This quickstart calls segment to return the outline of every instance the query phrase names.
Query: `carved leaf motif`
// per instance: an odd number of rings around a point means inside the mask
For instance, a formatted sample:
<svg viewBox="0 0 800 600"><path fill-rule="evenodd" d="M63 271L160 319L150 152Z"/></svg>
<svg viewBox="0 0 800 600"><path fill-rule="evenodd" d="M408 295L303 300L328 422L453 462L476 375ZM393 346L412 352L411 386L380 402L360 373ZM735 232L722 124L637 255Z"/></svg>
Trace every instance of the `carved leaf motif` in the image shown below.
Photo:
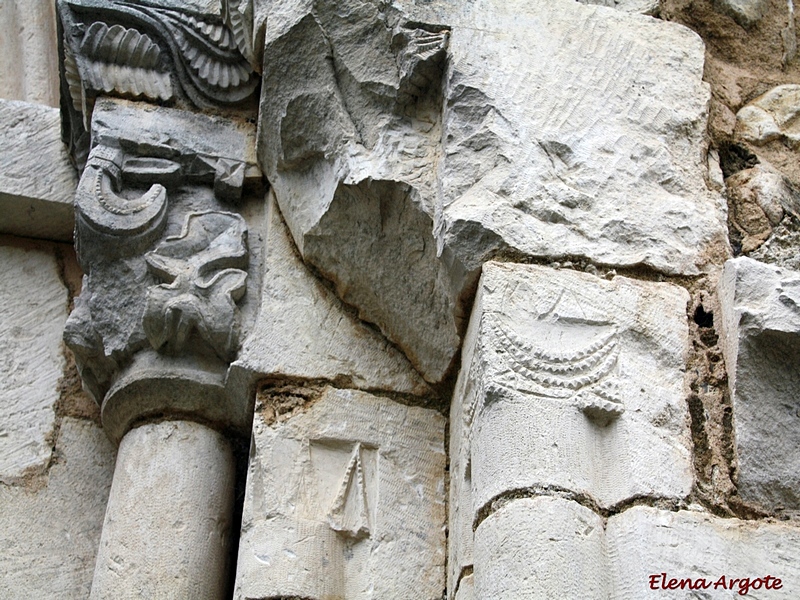
<svg viewBox="0 0 800 600"><path fill-rule="evenodd" d="M145 256L150 272L167 283L151 287L148 291L144 320L145 332L152 346L173 353L183 352L192 333L196 332L223 361L231 360L238 344L238 317L235 302L244 296L246 273L243 269L247 264L246 226L241 216L231 213L210 211L188 215L181 235L170 237Z"/></svg>

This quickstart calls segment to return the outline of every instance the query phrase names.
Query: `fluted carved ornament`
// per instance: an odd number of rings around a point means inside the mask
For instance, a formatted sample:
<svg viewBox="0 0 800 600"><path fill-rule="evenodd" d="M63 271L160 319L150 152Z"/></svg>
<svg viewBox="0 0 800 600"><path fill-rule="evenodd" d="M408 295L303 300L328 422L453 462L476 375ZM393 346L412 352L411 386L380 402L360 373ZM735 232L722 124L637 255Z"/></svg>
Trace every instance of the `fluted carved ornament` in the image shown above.
<svg viewBox="0 0 800 600"><path fill-rule="evenodd" d="M62 33L60 41L62 66L62 108L68 112L68 134L79 164L83 163L88 142L86 138L95 96L110 95L142 99L163 103L187 103L203 109L223 110L241 105L253 97L260 79L241 49L253 55L246 43L249 13L235 1L228 2L220 14L211 13L190 2L171 0L58 0L58 6Z"/></svg>

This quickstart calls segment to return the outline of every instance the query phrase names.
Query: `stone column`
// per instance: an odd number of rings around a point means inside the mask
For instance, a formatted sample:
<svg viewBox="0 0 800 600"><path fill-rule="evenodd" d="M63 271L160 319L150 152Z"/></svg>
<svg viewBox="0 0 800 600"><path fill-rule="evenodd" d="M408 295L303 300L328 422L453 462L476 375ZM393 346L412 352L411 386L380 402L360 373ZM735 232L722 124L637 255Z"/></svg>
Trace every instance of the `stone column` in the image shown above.
<svg viewBox="0 0 800 600"><path fill-rule="evenodd" d="M248 240L248 223L241 213L248 207L237 200L248 177L260 177L254 166L248 126L184 111L100 98L94 105L91 132L92 144L76 195L76 244L84 275L83 288L65 328L65 338L76 358L85 386L100 404L104 429L120 447L90 596L93 600L147 598L223 599L226 589L235 468L229 435L247 435L252 404L247 395L227 392L227 368L238 352L240 334L258 299L249 275L252 257Z"/></svg>
<svg viewBox="0 0 800 600"><path fill-rule="evenodd" d="M112 600L150 598L190 598L194 600L216 600L224 597L227 580L219 575L225 573L233 498L235 466L229 442L222 435L203 425L187 421L166 421L146 424L129 431L121 441L97 559L91 595L92 600Z"/></svg>

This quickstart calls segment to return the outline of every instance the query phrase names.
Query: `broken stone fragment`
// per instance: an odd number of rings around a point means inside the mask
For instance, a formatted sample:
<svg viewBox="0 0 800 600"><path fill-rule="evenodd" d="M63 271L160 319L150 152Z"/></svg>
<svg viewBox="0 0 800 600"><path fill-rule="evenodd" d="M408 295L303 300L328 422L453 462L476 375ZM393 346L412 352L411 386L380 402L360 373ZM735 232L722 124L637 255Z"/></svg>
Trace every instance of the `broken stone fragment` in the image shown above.
<svg viewBox="0 0 800 600"><path fill-rule="evenodd" d="M256 412L239 551L234 598L322 598L422 600L440 599L444 587L445 487L444 417L431 410L407 406L365 392L329 388L303 392L307 402L296 403L294 397L279 390L263 396ZM283 406L294 408L285 413Z"/></svg>
<svg viewBox="0 0 800 600"><path fill-rule="evenodd" d="M333 283L339 296L394 342L429 383L445 378L459 346L466 308L483 262L499 254L554 259L576 256L607 265L645 265L667 273L698 273L707 267L709 254L725 250L724 209L721 197L707 188L704 153L708 88L702 81L703 45L687 28L619 11L601 10L574 2L442 4L435 9L353 0L346 2L282 3L267 10L258 156L302 257ZM575 90L575 73L590 73L597 79ZM423 13L432 18L428 23L409 17Z"/></svg>
<svg viewBox="0 0 800 600"><path fill-rule="evenodd" d="M800 212L800 194L786 180L781 174L767 163L762 162L753 167L739 171L725 180L730 208L730 220L733 226L742 236L741 246L743 252L748 253L759 247L772 234L773 228L779 224L787 213L796 217Z"/></svg>
<svg viewBox="0 0 800 600"><path fill-rule="evenodd" d="M730 17L736 21L739 25L746 29L750 28L757 24L765 15L769 7L769 0L713 0L713 4L717 11Z"/></svg>
<svg viewBox="0 0 800 600"><path fill-rule="evenodd" d="M800 405L797 399L796 384L800 377L800 273L742 257L727 261L719 285L720 306L722 311L721 341L733 402L733 423L738 463L737 489L740 499L766 511L800 509L800 476L796 467L800 459Z"/></svg>
<svg viewBox="0 0 800 600"><path fill-rule="evenodd" d="M361 321L303 264L274 200L274 194L270 192L261 306L255 323L231 369L233 379L240 380L246 388L265 377L286 377L293 379L344 381L357 388L388 391L425 396L433 392L403 354L378 332Z"/></svg>
<svg viewBox="0 0 800 600"><path fill-rule="evenodd" d="M738 111L735 135L738 139L758 145L762 145L774 140L781 140L791 147L796 149L800 144L800 124L797 118L800 113L800 85L788 84L778 86L749 103Z"/></svg>

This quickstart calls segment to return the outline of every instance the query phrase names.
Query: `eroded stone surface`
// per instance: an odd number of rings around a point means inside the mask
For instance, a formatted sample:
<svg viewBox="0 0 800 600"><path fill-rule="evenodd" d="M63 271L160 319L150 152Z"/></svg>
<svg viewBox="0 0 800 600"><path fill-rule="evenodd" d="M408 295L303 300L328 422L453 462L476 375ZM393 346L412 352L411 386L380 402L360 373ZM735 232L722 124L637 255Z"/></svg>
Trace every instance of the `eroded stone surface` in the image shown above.
<svg viewBox="0 0 800 600"><path fill-rule="evenodd" d="M60 139L60 117L57 109L23 102L0 100L0 215L0 232L24 236L61 240L71 240L74 227L73 201L78 177L69 160L66 149Z"/></svg>
<svg viewBox="0 0 800 600"><path fill-rule="evenodd" d="M22 0L6 0L0 4L0 37L3 41L3 51L0 55L0 98L29 102L58 108L58 56L56 44L56 30L55 3L49 2Z"/></svg>
<svg viewBox="0 0 800 600"><path fill-rule="evenodd" d="M693 481L687 410L683 391L688 339L686 316L687 292L672 285L640 282L621 277L608 281L584 273L533 266L487 263L481 280L465 347L463 367L453 403L463 403L461 419L451 421L451 433L453 462L471 476L473 520L493 498L524 488L555 487L588 497L606 508L637 496L683 498L689 494Z"/></svg>
<svg viewBox="0 0 800 600"><path fill-rule="evenodd" d="M363 389L376 389L421 395L430 394L429 387L401 353L376 331L361 322L345 309L340 300L311 273L301 260L279 211L274 204L274 196L270 194L269 222L261 304L257 320L232 369L249 383L264 376L315 380L344 381Z"/></svg>
<svg viewBox="0 0 800 600"><path fill-rule="evenodd" d="M202 425L185 421L168 421L135 428L126 435L120 446L99 547L90 598L96 600L181 597L202 600L223 600L226 586L225 572L233 506L235 465L230 445L222 435Z"/></svg>
<svg viewBox="0 0 800 600"><path fill-rule="evenodd" d="M797 387L800 381L800 273L761 263L748 258L738 258L727 262L719 286L722 344L733 402L733 418L738 467L738 488L741 499L772 512L781 508L793 510L800 509L800 476L796 467L800 460L800 406L797 399Z"/></svg>
<svg viewBox="0 0 800 600"><path fill-rule="evenodd" d="M606 591L607 577L603 520L598 514L572 501L550 497L516 499L488 517L479 525L475 533L474 597L479 599L568 598L604 599L610 597Z"/></svg>
<svg viewBox="0 0 800 600"><path fill-rule="evenodd" d="M320 2L259 3L265 22L264 80L259 131L259 158L302 256L335 284L339 296L358 309L360 317L378 325L431 383L441 380L451 364L463 326L462 301L471 293L481 264L500 251L550 258L571 256L611 265L645 264L668 273L696 273L708 266L710 253L725 251L722 197L706 188L704 146L708 92L702 81L703 45L688 29L621 11L608 11L566 0L551 2L397 4L390 7L365 0Z"/></svg>
<svg viewBox="0 0 800 600"><path fill-rule="evenodd" d="M441 167L442 196L441 239L469 268L501 248L545 257L580 256L609 265L645 264L670 273L695 273L708 263L708 246L723 239L721 197L705 188L703 152L709 91L702 80L704 46L698 36L680 26L642 17L564 2L505 2L502 7L480 2L471 14L473 27L454 28L449 47L450 64L445 85L444 146ZM493 5L493 12L478 10Z"/></svg>
<svg viewBox="0 0 800 600"><path fill-rule="evenodd" d="M96 555L114 466L114 451L103 431L90 421L66 418L62 421L57 447L60 457L49 471L43 488L37 490L0 485L0 551L4 559L0 563L0 596L12 600L30 598L77 600L86 600L89 596Z"/></svg>
<svg viewBox="0 0 800 600"><path fill-rule="evenodd" d="M610 570L614 583L612 597L624 600L636 600L653 596L670 599L707 598L713 600L742 597L787 600L795 598L800 587L800 572L796 558L800 552L800 529L795 525L780 523L751 522L734 519L726 519L688 511L671 512L638 505L609 519L606 531ZM690 578L694 581L704 579L710 586L693 592L686 589L664 590L661 583L661 572L667 573L667 580ZM780 589L765 589L763 584L759 587L750 587L745 594L741 583L734 583L731 590L731 580L747 578L751 581L768 575L783 580ZM656 592L649 587L649 576L658 573ZM724 576L727 589L712 587Z"/></svg>
<svg viewBox="0 0 800 600"><path fill-rule="evenodd" d="M737 114L737 119L735 135L745 141L758 145L762 145L774 140L783 140L795 149L800 147L800 128L797 117L800 113L800 85L787 84L775 87L746 105Z"/></svg>
<svg viewBox="0 0 800 600"><path fill-rule="evenodd" d="M4 246L0 246L0 304L3 308L0 318L0 370L3 374L0 384L0 482L11 482L23 475L26 471L43 469L50 460L52 449L51 435L55 419L55 404L58 399L58 383L63 373L64 363L60 339L67 313L67 291L60 279L56 259L52 253L41 250Z"/></svg>
<svg viewBox="0 0 800 600"><path fill-rule="evenodd" d="M659 0L578 0L578 2L615 8L629 12L638 13L649 15L657 15L659 7Z"/></svg>
<svg viewBox="0 0 800 600"><path fill-rule="evenodd" d="M294 405L295 398L278 394L264 398L255 419L234 597L238 599L279 597L422 600L440 599L444 585L445 539L444 473L444 418L434 411L404 405L362 392L327 388L307 406ZM297 409L283 414L284 407Z"/></svg>

